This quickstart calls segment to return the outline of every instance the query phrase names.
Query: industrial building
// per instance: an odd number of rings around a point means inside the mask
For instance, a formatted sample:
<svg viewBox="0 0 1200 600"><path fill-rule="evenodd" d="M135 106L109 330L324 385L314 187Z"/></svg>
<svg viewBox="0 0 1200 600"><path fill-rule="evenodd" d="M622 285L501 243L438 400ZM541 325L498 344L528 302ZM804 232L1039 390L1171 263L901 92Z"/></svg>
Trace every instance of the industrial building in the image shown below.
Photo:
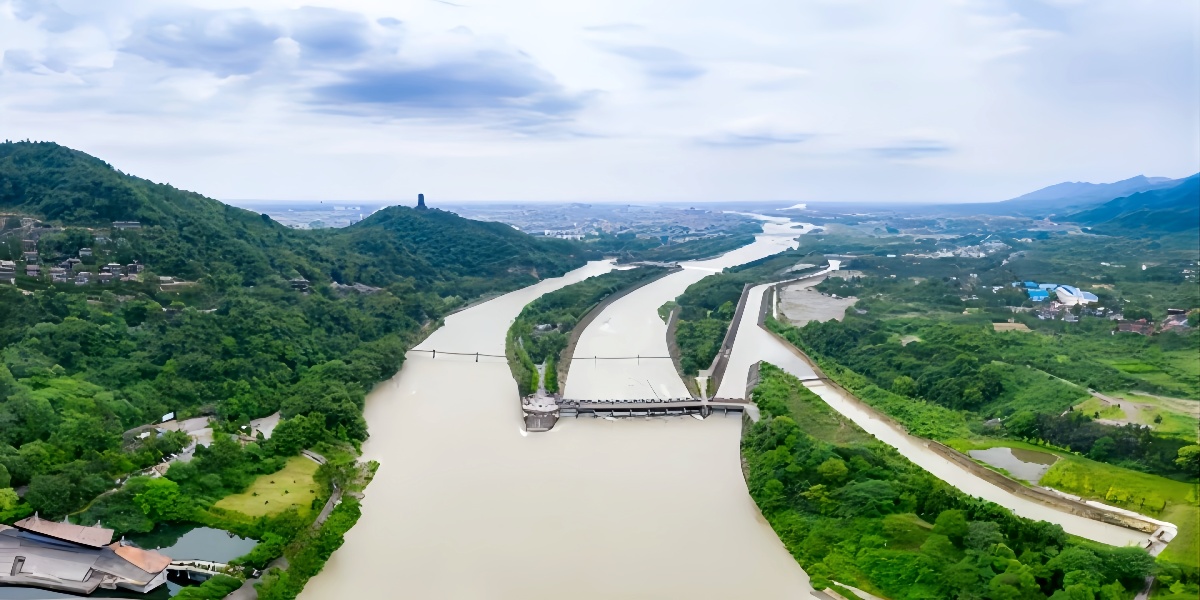
<svg viewBox="0 0 1200 600"><path fill-rule="evenodd" d="M1098 297L1090 292L1086 292L1072 286L1062 285L1054 290L1060 303L1067 305L1084 305L1098 301Z"/></svg>
<svg viewBox="0 0 1200 600"><path fill-rule="evenodd" d="M1083 291L1073 286L1050 283L1039 283L1032 281L1024 281L1022 282L1012 282L1012 287L1024 289L1031 301L1038 302L1049 300L1053 297L1060 303L1067 306L1084 305L1098 301L1098 297L1090 292Z"/></svg>

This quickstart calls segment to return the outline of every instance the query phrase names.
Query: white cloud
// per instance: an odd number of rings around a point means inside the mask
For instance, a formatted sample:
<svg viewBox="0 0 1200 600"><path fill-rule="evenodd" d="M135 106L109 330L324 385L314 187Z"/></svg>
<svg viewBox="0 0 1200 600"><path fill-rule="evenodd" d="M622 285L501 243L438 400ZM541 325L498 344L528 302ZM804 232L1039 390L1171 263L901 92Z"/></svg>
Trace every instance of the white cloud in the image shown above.
<svg viewBox="0 0 1200 600"><path fill-rule="evenodd" d="M569 3L455 2L316 1L298 11L286 0L182 2L0 0L0 125L10 138L50 139L98 154L124 170L219 197L385 199L409 196L416 187L443 199L644 200L662 199L907 200L999 199L1059 180L1117 180L1138 173L1185 176L1200 162L1197 70L1198 4L1165 2L1132 6L1115 0L1081 3L1062 0L918 0L902 3L834 0L794 3L752 0L732 4L710 0L578 0Z"/></svg>

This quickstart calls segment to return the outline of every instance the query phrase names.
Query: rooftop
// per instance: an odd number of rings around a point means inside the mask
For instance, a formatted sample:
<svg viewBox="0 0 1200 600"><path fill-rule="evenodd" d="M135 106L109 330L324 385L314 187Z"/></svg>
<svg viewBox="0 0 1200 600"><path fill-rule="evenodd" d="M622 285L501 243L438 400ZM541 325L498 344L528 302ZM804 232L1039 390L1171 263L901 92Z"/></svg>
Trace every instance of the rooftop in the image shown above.
<svg viewBox="0 0 1200 600"><path fill-rule="evenodd" d="M87 527L64 522L57 522L41 519L35 512L34 516L18 521L13 524L16 528L26 531L37 533L53 538L95 548L99 548L111 544L114 531L103 527Z"/></svg>

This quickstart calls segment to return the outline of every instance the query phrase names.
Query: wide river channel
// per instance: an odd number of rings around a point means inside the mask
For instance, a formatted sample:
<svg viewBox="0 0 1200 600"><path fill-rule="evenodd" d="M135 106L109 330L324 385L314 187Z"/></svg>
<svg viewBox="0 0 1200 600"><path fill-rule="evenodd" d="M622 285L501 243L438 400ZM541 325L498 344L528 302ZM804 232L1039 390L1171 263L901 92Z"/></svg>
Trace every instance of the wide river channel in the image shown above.
<svg viewBox="0 0 1200 600"><path fill-rule="evenodd" d="M746 490L740 468L739 417L561 420L550 433L525 433L515 384L504 359L450 356L440 352L503 354L506 329L524 306L541 295L612 269L611 262L597 262L453 315L416 349L440 351L436 359L423 352L410 352L400 372L369 395L364 413L371 432L363 457L382 463L363 505L363 516L321 574L308 583L303 600L395 598L604 598L811 598L808 578L762 518ZM565 396L575 399L677 397L688 394L669 359L587 360L595 356L666 356L666 328L656 309L708 274L795 247L794 238L812 227L769 220L755 243L712 260L686 263L685 268L635 291L608 306L581 335L567 379ZM740 332L720 395L741 395L749 363L762 359L787 363L787 354L752 332L743 344ZM758 302L751 302L745 313L757 315Z"/></svg>

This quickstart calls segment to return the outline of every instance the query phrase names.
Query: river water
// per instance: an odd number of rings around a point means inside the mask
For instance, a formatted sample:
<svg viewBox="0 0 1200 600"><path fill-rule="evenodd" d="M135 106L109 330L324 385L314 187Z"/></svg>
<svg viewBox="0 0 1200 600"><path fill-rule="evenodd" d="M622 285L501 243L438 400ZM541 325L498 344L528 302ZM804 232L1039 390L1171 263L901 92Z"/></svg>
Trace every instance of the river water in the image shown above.
<svg viewBox="0 0 1200 600"><path fill-rule="evenodd" d="M382 463L363 505L363 517L318 577L309 582L303 600L394 598L605 598L809 598L809 580L760 515L746 491L740 470L739 418L563 419L550 433L525 433L515 385L504 359L411 352L400 372L369 395L364 413L372 436L364 446L364 457ZM665 326L656 309L706 275L796 246L793 238L811 227L791 228L780 220L768 222L755 243L712 260L695 262L612 303L582 333L567 378L565 396L577 399L676 397L688 395L670 360L658 358L603 361L589 357L666 356ZM826 401L936 475L969 492L1014 508L1020 514L1060 522L1068 532L1121 545L1136 538L1135 532L1065 515L1031 502L1003 502L996 487L978 480L906 434L880 424L823 385L813 387ZM505 295L452 316L417 349L502 355L506 330L525 304L543 294L612 269L610 262L595 262L559 278ZM800 376L812 371L795 354L759 329L755 319L764 285L753 291L735 347L719 393L740 397L751 363L764 358Z"/></svg>
<svg viewBox="0 0 1200 600"><path fill-rule="evenodd" d="M382 464L363 504L363 517L320 575L309 582L302 599L437 598L714 598L808 598L808 578L783 547L748 496L740 471L739 418L621 420L563 420L550 433L524 433L515 383L504 360L412 353L398 375L369 395L365 411L371 434L363 455ZM612 381L578 369L583 353L665 355L665 326L656 314L657 307L700 278L724 266L768 256L794 244L783 226L769 223L760 241L712 261L697 262L613 303L582 336L567 384L567 393L590 399L626 392L628 378L646 381L663 392L686 395L670 361L623 361L630 374ZM509 294L454 315L417 349L502 354L505 331L524 305L544 293L611 269L610 263L593 263L567 275ZM595 341L601 337L618 340L609 345ZM638 293L660 285L655 293Z"/></svg>

